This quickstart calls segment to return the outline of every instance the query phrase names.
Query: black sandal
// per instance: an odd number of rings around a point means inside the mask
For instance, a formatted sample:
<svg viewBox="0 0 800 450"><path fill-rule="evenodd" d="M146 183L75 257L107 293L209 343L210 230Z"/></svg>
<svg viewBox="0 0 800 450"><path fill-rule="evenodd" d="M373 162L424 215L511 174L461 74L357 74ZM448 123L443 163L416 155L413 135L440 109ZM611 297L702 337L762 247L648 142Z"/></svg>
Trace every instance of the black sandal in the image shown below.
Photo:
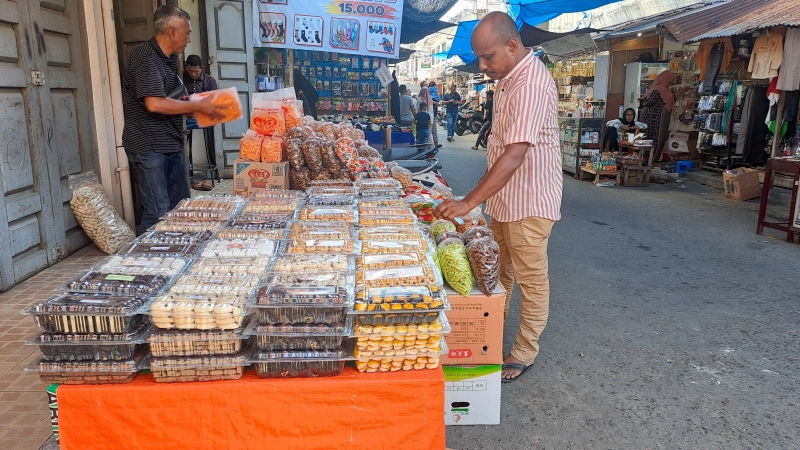
<svg viewBox="0 0 800 450"><path fill-rule="evenodd" d="M513 370L517 370L521 372L520 374L513 378L508 379L506 378L502 378L502 383L509 383L515 381L521 377L532 365L527 365L519 363L505 363L501 366L503 370L509 369Z"/></svg>

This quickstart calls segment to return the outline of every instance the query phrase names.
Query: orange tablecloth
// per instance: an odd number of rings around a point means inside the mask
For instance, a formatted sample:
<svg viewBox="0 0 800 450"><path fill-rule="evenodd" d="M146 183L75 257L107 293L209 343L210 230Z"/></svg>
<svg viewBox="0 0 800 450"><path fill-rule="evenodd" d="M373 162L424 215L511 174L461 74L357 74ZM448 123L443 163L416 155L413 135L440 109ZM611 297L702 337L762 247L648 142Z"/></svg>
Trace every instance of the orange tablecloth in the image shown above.
<svg viewBox="0 0 800 450"><path fill-rule="evenodd" d="M187 449L195 450L208 449L293 449L371 449L436 450L445 448L444 401L444 377L441 369L363 375L348 366L339 377L308 379L261 379L252 371L247 371L242 379L233 381L157 384L150 375L139 375L132 383L125 385L66 385L58 387L59 429L62 450Z"/></svg>

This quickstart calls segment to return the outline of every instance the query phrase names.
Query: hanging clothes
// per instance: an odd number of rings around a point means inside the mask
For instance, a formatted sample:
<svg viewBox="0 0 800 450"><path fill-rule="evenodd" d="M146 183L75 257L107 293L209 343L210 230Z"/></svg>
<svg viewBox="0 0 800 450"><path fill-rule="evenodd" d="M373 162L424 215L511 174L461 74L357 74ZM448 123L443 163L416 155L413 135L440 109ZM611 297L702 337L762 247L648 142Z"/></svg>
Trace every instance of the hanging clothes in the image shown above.
<svg viewBox="0 0 800 450"><path fill-rule="evenodd" d="M783 52L784 60L778 78L777 88L782 91L795 91L800 89L800 28L791 28L787 30Z"/></svg>
<svg viewBox="0 0 800 450"><path fill-rule="evenodd" d="M699 89L699 92L704 95L710 95L714 93L714 89L717 77L719 75L725 55L725 48L723 44L717 43L712 48L708 56L706 63L705 77L704 78Z"/></svg>
<svg viewBox="0 0 800 450"><path fill-rule="evenodd" d="M749 64L748 69L752 74L752 79L772 79L778 75L778 71L783 61L783 38L780 34L774 33L771 33L761 36L755 41L751 58Z"/></svg>
<svg viewBox="0 0 800 450"><path fill-rule="evenodd" d="M708 39L701 42L695 55L695 61L700 73L700 80L704 79L706 75L709 58L711 51L715 48L717 44L722 44L723 51L719 69L717 72L727 70L730 61L734 54L734 48L730 37L718 39Z"/></svg>
<svg viewBox="0 0 800 450"><path fill-rule="evenodd" d="M769 130L763 120L769 109L769 101L767 97L767 86L752 85L748 90L744 104L737 143L736 154L743 156L744 162L755 166L764 166L769 156L764 150Z"/></svg>

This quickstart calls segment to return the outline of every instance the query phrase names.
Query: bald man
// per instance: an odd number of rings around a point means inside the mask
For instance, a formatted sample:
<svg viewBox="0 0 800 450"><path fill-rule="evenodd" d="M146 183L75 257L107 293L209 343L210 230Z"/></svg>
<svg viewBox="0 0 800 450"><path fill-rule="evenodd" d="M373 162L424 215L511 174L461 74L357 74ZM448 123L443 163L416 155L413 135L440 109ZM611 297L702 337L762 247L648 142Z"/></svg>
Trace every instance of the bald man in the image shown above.
<svg viewBox="0 0 800 450"><path fill-rule="evenodd" d="M547 323L549 308L549 285L547 247L553 224L561 218L560 209L563 181L557 119L557 92L555 84L542 62L534 56L532 50L523 46L515 22L504 12L492 12L482 19L473 31L471 42L473 51L478 58L480 69L498 84L495 89L492 132L488 144L488 170L479 183L463 200L446 200L436 210L437 216L448 219L462 216L486 201L486 213L491 216L491 228L500 247L500 280L507 292L505 309L507 317L514 281L521 287L520 322L512 350L504 359L502 374L504 383L514 381L530 368L539 352L538 340Z"/></svg>

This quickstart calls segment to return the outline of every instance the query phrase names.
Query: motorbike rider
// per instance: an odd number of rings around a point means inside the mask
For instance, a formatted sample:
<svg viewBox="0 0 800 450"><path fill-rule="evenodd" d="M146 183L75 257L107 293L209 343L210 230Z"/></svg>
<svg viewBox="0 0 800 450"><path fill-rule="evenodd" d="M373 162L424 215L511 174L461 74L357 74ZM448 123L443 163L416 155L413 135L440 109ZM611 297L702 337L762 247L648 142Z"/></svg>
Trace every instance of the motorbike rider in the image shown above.
<svg viewBox="0 0 800 450"><path fill-rule="evenodd" d="M486 133L491 127L492 123L493 107L493 99L494 93L491 89L486 92L487 98L483 108L484 116L484 123L478 135L475 145L470 148L474 150L479 150L479 146L484 145L488 145L488 133ZM485 138L487 142L483 142L484 138Z"/></svg>

